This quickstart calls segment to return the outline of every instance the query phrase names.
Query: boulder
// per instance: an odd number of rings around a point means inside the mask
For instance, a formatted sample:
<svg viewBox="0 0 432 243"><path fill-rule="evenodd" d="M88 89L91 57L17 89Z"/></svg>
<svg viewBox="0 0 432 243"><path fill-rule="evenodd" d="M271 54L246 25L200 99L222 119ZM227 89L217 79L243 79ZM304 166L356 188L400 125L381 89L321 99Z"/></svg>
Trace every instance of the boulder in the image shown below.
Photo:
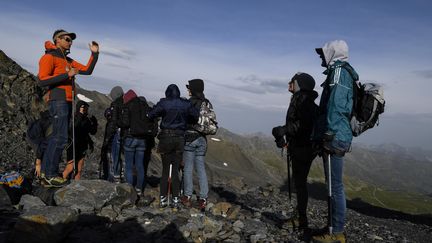
<svg viewBox="0 0 432 243"><path fill-rule="evenodd" d="M75 224L78 219L78 213L72 209L64 207L47 206L45 207L40 207L32 208L20 215L14 228L10 238L15 242L58 242L67 237L68 235L75 226Z"/></svg>
<svg viewBox="0 0 432 243"><path fill-rule="evenodd" d="M20 209L21 207L24 211L28 211L33 208L38 207L43 207L47 205L39 198L28 194L26 194L22 196L20 201L19 203Z"/></svg>
<svg viewBox="0 0 432 243"><path fill-rule="evenodd" d="M57 205L74 208L83 213L90 213L99 212L104 206L111 205L122 208L126 206L134 205L137 199L137 195L134 189L131 185L125 183L123 184L116 184L103 180L78 180L80 181L75 181L55 192L54 199Z"/></svg>

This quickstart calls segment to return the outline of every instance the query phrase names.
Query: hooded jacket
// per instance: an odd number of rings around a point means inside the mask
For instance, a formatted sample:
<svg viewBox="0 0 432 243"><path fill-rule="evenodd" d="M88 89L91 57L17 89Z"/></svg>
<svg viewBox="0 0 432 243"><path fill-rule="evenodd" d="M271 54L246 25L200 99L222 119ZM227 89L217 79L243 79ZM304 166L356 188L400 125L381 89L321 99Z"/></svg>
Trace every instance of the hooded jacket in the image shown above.
<svg viewBox="0 0 432 243"><path fill-rule="evenodd" d="M61 100L72 101L72 90L76 87L72 87L74 79L74 77L69 77L66 68L75 68L79 70L79 74L86 75L90 75L95 67L98 57L98 53L92 53L87 65L84 65L66 56L69 53L64 53L50 41L46 41L45 44L46 51L39 61L39 70L38 77L40 87L49 87L48 94L49 100Z"/></svg>
<svg viewBox="0 0 432 243"><path fill-rule="evenodd" d="M148 116L150 119L154 119L158 117L162 117L162 120L160 124L161 129L177 130L180 132L185 132L188 123L196 123L199 116L199 110L194 107L191 102L183 98L180 98L180 93L179 88L174 84L170 84L167 88L165 92L165 98L160 99L160 100L149 113Z"/></svg>
<svg viewBox="0 0 432 243"><path fill-rule="evenodd" d="M325 44L322 48L325 60L328 66L324 73L327 76L325 82L321 85L323 89L320 102L317 122L313 136L314 140L322 140L324 134L334 135L334 139L337 140L350 143L352 140L352 133L350 125L350 120L353 104L353 83L359 79L358 75L348 62L348 47L345 41L341 40L337 40Z"/></svg>

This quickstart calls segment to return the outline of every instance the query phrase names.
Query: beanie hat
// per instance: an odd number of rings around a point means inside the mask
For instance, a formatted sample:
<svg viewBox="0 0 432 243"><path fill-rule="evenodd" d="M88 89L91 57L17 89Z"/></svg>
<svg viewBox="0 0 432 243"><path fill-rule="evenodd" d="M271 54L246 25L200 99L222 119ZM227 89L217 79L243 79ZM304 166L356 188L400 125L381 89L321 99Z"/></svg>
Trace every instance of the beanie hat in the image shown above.
<svg viewBox="0 0 432 243"><path fill-rule="evenodd" d="M114 86L116 87L113 87L110 93L110 98L111 96L112 100L116 100L117 98L122 97L124 93L123 89L119 86Z"/></svg>
<svg viewBox="0 0 432 243"><path fill-rule="evenodd" d="M314 89L315 85L315 81L312 76L306 73L298 72L292 78L290 82L290 83L293 82L299 86L297 87L301 90L306 90L311 91Z"/></svg>

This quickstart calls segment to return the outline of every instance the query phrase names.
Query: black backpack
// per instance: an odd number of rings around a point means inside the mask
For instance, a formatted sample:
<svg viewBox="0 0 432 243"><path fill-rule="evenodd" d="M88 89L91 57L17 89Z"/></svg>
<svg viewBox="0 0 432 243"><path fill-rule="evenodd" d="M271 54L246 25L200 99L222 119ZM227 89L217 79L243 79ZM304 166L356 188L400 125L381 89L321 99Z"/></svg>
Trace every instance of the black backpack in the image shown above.
<svg viewBox="0 0 432 243"><path fill-rule="evenodd" d="M155 132L155 123L148 118L147 114L150 108L147 103L144 97L138 97L131 100L129 104L125 105L122 112L128 121L125 122L129 130L129 134L134 137L143 138L141 137L155 136L157 133L157 126Z"/></svg>
<svg viewBox="0 0 432 243"><path fill-rule="evenodd" d="M49 111L44 111L40 113L40 118L30 122L27 129L26 136L27 141L35 148L49 136L52 132L52 120Z"/></svg>
<svg viewBox="0 0 432 243"><path fill-rule="evenodd" d="M382 86L375 83L366 83L362 84L359 82L354 82L353 87L353 107L351 119L350 123L353 136L357 137L365 131L379 124L379 115L383 113L384 109L385 103Z"/></svg>

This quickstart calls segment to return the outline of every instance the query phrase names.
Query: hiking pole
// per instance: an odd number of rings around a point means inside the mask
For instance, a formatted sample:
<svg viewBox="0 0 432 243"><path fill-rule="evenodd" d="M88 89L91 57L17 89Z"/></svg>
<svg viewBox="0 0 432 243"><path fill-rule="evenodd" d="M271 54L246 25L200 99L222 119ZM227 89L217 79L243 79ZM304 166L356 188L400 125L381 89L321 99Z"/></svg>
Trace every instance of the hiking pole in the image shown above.
<svg viewBox="0 0 432 243"><path fill-rule="evenodd" d="M77 172L76 158L74 157L76 156L75 151L76 147L75 146L75 91L74 93L75 87L75 78L72 78L72 144L73 162L73 179L74 179Z"/></svg>
<svg viewBox="0 0 432 243"><path fill-rule="evenodd" d="M171 183L172 167L172 164L170 164L169 172L168 183L168 190L167 201L168 199L167 204L169 207L170 203Z"/></svg>
<svg viewBox="0 0 432 243"><path fill-rule="evenodd" d="M332 225L332 198L331 179L331 157L329 152L326 156L327 167L326 169L325 167L327 176L328 196L328 225L329 233L331 236L333 228Z"/></svg>
<svg viewBox="0 0 432 243"><path fill-rule="evenodd" d="M291 157L289 152L287 149L287 163L288 179L288 184L289 200L291 204L292 195L291 188L291 168L290 170L291 164Z"/></svg>

